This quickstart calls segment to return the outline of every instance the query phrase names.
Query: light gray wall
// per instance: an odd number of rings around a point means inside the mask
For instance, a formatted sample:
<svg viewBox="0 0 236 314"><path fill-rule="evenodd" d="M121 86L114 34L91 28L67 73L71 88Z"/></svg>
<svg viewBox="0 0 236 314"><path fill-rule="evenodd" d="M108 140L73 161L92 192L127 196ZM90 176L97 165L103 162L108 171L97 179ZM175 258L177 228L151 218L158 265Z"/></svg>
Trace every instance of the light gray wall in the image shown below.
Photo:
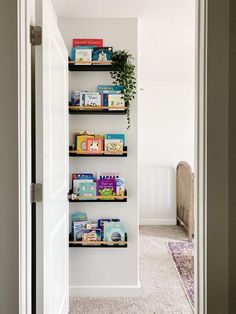
<svg viewBox="0 0 236 314"><path fill-rule="evenodd" d="M13 314L18 313L18 145L18 108L17 85L17 1L13 0L0 0L0 41L1 45L0 54L0 140L1 147L0 154L0 247L1 251L0 260L0 313Z"/></svg>
<svg viewBox="0 0 236 314"><path fill-rule="evenodd" d="M230 94L229 117L229 170L230 168L229 177L229 275L229 313L236 313L236 272L235 268L236 262L236 251L235 247L236 233L236 170L236 4L235 0L231 0L230 5Z"/></svg>
<svg viewBox="0 0 236 314"><path fill-rule="evenodd" d="M207 65L207 182L207 225L208 231L207 238L207 257L208 261L207 270L207 278L208 282L207 293L208 294L207 301L208 314L228 314L228 115L229 57L229 0L208 0L208 32Z"/></svg>

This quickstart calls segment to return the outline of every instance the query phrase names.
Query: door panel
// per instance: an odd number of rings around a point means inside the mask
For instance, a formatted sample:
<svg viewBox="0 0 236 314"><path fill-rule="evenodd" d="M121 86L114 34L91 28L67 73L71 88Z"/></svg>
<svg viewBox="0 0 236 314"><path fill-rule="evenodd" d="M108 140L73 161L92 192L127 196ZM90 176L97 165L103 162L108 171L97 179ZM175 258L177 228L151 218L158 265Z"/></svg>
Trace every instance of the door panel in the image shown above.
<svg viewBox="0 0 236 314"><path fill-rule="evenodd" d="M68 76L67 53L65 46L56 22L55 14L49 0L37 0L36 15L37 25L42 25L42 45L36 48L36 167L37 182L42 182L43 186L43 201L37 204L37 298L36 302L37 306L37 313L50 314L68 313L68 293L69 289L68 280L68 218L69 217L67 196L68 190L68 123Z"/></svg>

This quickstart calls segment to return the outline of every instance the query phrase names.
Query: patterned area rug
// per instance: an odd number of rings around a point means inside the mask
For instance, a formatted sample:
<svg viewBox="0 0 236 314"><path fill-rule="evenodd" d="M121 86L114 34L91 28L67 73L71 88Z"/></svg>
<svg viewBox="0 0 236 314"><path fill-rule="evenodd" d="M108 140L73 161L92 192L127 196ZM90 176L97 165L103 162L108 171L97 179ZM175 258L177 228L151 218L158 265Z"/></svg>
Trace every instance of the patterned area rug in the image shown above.
<svg viewBox="0 0 236 314"><path fill-rule="evenodd" d="M168 242L168 245L169 251L180 278L186 294L191 306L193 310L194 308L194 262L193 243L187 242Z"/></svg>

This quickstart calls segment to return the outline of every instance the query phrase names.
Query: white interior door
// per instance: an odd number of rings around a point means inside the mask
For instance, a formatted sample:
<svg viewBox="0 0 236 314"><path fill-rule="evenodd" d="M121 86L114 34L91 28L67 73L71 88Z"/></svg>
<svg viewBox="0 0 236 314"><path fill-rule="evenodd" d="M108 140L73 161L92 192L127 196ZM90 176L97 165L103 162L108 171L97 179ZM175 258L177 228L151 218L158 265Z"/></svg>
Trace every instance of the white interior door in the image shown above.
<svg viewBox="0 0 236 314"><path fill-rule="evenodd" d="M69 259L68 236L68 203L67 198L68 188L68 155L68 58L68 54L63 40L57 25L56 15L49 0L36 0L36 25L42 26L42 45L35 47L35 54L36 58L35 62L36 92L36 172L37 182L43 184L43 198L42 202L37 203L37 220L36 225L37 251L36 266L37 272L36 305L38 314L53 314L68 313L68 295L69 291L68 276Z"/></svg>

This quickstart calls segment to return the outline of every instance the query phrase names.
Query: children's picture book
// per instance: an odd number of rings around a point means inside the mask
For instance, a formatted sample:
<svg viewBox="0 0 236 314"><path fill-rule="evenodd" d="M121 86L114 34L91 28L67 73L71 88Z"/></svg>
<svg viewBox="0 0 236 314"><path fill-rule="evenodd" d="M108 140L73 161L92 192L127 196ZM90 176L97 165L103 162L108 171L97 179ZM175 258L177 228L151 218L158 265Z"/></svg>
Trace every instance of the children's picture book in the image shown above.
<svg viewBox="0 0 236 314"><path fill-rule="evenodd" d="M82 46L80 47L75 49L75 65L79 64L84 65L90 65L92 60L92 50L91 48L83 47Z"/></svg>
<svg viewBox="0 0 236 314"><path fill-rule="evenodd" d="M112 61L112 56L113 48L111 47L98 47L93 49L93 53L92 57L93 61L97 61L101 62Z"/></svg>
<svg viewBox="0 0 236 314"><path fill-rule="evenodd" d="M100 93L96 92L86 92L84 93L85 97L83 106L84 105L86 107L94 107L101 106L101 97Z"/></svg>
<svg viewBox="0 0 236 314"><path fill-rule="evenodd" d="M106 222L110 222L112 220L109 218L99 218L98 221L98 228L100 228L103 232L104 227L104 223Z"/></svg>
<svg viewBox="0 0 236 314"><path fill-rule="evenodd" d="M125 135L123 134L106 134L105 137L104 150L108 153L121 152L121 153L123 152L123 148L125 144Z"/></svg>
<svg viewBox="0 0 236 314"><path fill-rule="evenodd" d="M90 221L75 221L73 227L74 242L75 241L81 241L83 237L83 234L85 229L84 229L86 224L90 223Z"/></svg>
<svg viewBox="0 0 236 314"><path fill-rule="evenodd" d="M87 145L86 143L87 139L94 139L94 136L92 135L77 135L76 146L77 153L82 153L87 150Z"/></svg>
<svg viewBox="0 0 236 314"><path fill-rule="evenodd" d="M80 91L72 91L71 94L70 106L79 106L80 104Z"/></svg>
<svg viewBox="0 0 236 314"><path fill-rule="evenodd" d="M116 194L116 180L114 179L108 179L106 180L102 179L98 179L97 182L97 195L102 197L102 199L110 199L111 196L115 196Z"/></svg>
<svg viewBox="0 0 236 314"><path fill-rule="evenodd" d="M124 110L125 108L125 102L123 98L123 94L111 93L113 94L108 94L108 104L109 110Z"/></svg>
<svg viewBox="0 0 236 314"><path fill-rule="evenodd" d="M85 229L97 229L98 227L98 223L96 222L93 222L89 223L85 225Z"/></svg>
<svg viewBox="0 0 236 314"><path fill-rule="evenodd" d="M88 200L95 199L96 195L96 182L81 182L83 183L79 183L79 185L78 192L79 196L83 197L83 200Z"/></svg>
<svg viewBox="0 0 236 314"><path fill-rule="evenodd" d="M99 228L95 229L90 229L84 230L83 235L83 241L89 242L90 241L101 241L102 239L101 233L101 229L97 229Z"/></svg>
<svg viewBox="0 0 236 314"><path fill-rule="evenodd" d="M104 236L103 240L106 241L116 242L125 241L125 235L126 231L123 223L119 222L115 222L111 221L112 222L108 222L104 223Z"/></svg>
<svg viewBox="0 0 236 314"><path fill-rule="evenodd" d="M119 196L124 196L125 192L125 186L124 179L120 178L116 178L116 195Z"/></svg>
<svg viewBox="0 0 236 314"><path fill-rule="evenodd" d="M101 154L103 151L103 140L102 138L98 138L96 137L92 139L91 138L87 138L86 141L86 151L93 153Z"/></svg>
<svg viewBox="0 0 236 314"><path fill-rule="evenodd" d="M85 106L85 96L87 92L88 91L81 91L80 94L80 105L81 107Z"/></svg>
<svg viewBox="0 0 236 314"><path fill-rule="evenodd" d="M103 39L96 39L80 38L74 38L72 41L72 45L73 47L80 46L88 46L99 47L103 47Z"/></svg>
<svg viewBox="0 0 236 314"><path fill-rule="evenodd" d="M93 182L94 180L93 174L85 173L75 173L73 174L72 175L72 188L73 194L78 195L79 195L79 187L80 183L89 182Z"/></svg>
<svg viewBox="0 0 236 314"><path fill-rule="evenodd" d="M86 221L87 219L87 215L84 213L73 213L71 216L71 231L73 235L74 233L74 222L82 221Z"/></svg>

